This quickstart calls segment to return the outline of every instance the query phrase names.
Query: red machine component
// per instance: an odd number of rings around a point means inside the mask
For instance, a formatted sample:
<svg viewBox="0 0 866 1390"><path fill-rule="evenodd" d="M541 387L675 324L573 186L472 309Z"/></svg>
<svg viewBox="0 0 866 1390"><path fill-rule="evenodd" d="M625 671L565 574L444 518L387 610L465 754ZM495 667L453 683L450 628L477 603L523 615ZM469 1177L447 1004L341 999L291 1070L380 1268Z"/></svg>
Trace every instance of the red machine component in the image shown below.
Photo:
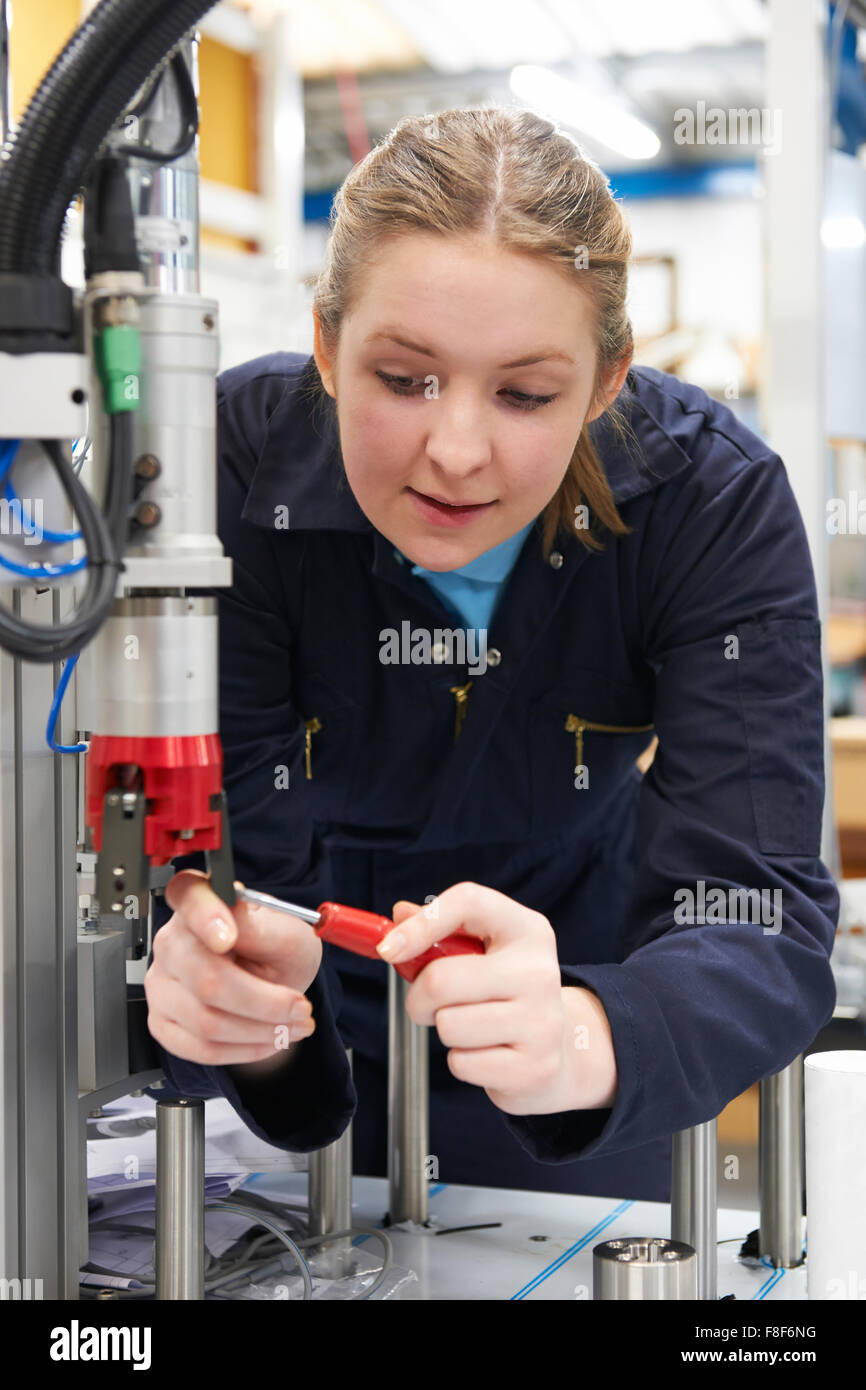
<svg viewBox="0 0 866 1390"><path fill-rule="evenodd" d="M101 852L105 795L113 790L143 794L146 802L143 851L152 864L163 865L177 855L199 850L218 850L221 846L221 811L217 801L222 789L223 756L218 734L165 737L92 736L86 758L86 823L92 829L94 851Z"/></svg>

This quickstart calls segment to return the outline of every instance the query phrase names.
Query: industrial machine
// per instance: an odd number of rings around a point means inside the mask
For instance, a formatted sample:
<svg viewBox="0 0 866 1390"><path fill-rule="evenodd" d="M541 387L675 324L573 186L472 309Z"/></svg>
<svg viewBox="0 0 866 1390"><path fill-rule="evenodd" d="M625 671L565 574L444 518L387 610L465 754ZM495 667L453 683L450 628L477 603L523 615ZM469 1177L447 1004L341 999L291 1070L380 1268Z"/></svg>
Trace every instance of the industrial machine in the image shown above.
<svg viewBox="0 0 866 1390"><path fill-rule="evenodd" d="M216 589L232 584L231 565L215 532L218 307L199 294L196 25L215 0L100 0L57 58L11 135L6 94L6 4L0 0L0 552L0 1114L0 1247L3 1279L39 1279L45 1298L76 1298L87 1246L85 1119L98 1106L159 1081L160 1073L136 1058L135 1035L144 1028L143 979L152 891L167 882L174 857L202 851L216 891L231 906L236 898L218 729ZM715 1120L674 1138L675 1179L671 1237L613 1242L601 1297L629 1297L642 1280L676 1297L716 1298ZM203 1126L201 1102L165 1102L158 1139L158 1288L165 1297L202 1296ZM390 972L390 1217L423 1226L427 1216L426 1032L410 1023L403 1006L407 981ZM762 1141L762 1248L777 1265L802 1262L801 1059L762 1085L766 1112ZM348 1135L310 1162L311 1228L320 1239L352 1222ZM65 218L79 194L84 204L84 291L74 292L59 274ZM354 929L379 933L385 920L355 913ZM77 722L62 698L75 672ZM335 905L325 904L307 920L322 924Z"/></svg>
<svg viewBox="0 0 866 1390"><path fill-rule="evenodd" d="M142 979L149 948L151 894L170 878L173 859L201 850L215 890L230 906L236 899L218 724L216 589L231 584L231 565L216 534L216 377L218 366L218 305L199 294L196 23L214 0L101 0L58 56L11 135L4 98L0 182L0 587L0 688L3 881L0 1022L2 1109L0 1242L5 1277L38 1279L44 1297L75 1297L88 1250L84 1123L89 1112L133 1090L160 1084L148 1056ZM164 1297L202 1297L203 1106L183 1099L158 1104L157 1286ZM395 1061L395 1151L408 1139L426 1148L426 1040L404 1014L405 980L394 978L394 1030L403 1039ZM311 1162L311 1235L347 1226L348 1137ZM325 903L320 914L295 909L329 939L368 955L390 923L370 913ZM59 275L64 221L77 195L84 199L84 290L74 292ZM410 1177L424 1165L394 1160L393 1215L425 1217L426 1193ZM458 934L400 972L410 980L431 956L482 947ZM63 698L74 672L77 742L63 742ZM3 93L8 32L1 0Z"/></svg>
<svg viewBox="0 0 866 1390"><path fill-rule="evenodd" d="M101 0L60 53L10 137L4 99L0 185L0 587L7 602L0 606L3 844L3 1043L2 1244L4 1273L40 1276L46 1297L75 1297L87 1239L83 1119L89 1109L158 1075L130 1076L127 1060L127 965L146 957L150 888L175 855L203 850L216 891L231 905L235 895L218 732L216 601L211 591L231 583L231 566L215 533L217 305L199 295L196 24L213 0ZM59 275L66 212L79 194L84 204L84 292L74 292ZM63 696L77 662L79 743L62 743ZM86 759L54 755L87 749ZM79 1076L67 1063L78 1054Z"/></svg>

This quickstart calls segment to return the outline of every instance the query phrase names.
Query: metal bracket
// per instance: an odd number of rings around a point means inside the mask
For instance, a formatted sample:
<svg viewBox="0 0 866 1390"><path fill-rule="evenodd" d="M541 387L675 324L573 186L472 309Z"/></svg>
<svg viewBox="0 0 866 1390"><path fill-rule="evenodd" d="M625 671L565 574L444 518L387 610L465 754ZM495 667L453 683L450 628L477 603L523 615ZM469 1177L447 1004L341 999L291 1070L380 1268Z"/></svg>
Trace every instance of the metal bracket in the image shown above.
<svg viewBox="0 0 866 1390"><path fill-rule="evenodd" d="M146 798L141 791L125 791L115 788L105 792L102 828L102 848L97 860L96 891L100 915L115 920L123 915L129 898L134 898L137 910L133 915L136 919L147 918L149 907L149 885L148 866L144 850L144 823L146 811Z"/></svg>
<svg viewBox="0 0 866 1390"><path fill-rule="evenodd" d="M229 906L234 906L237 900L234 885L235 876L226 797L225 791L222 790L210 797L210 809L221 811L221 847L216 850L205 850L205 861L214 892Z"/></svg>

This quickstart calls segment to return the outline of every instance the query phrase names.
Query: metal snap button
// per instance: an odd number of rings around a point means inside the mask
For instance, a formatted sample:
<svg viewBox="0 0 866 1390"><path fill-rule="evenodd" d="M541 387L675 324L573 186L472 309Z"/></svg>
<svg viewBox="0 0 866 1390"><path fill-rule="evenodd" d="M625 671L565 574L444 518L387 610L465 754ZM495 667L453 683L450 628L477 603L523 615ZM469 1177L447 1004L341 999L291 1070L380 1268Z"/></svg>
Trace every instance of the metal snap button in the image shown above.
<svg viewBox="0 0 866 1390"><path fill-rule="evenodd" d="M553 568L557 569L561 568L563 561L563 557L561 553L557 551L552 551L549 557L549 563Z"/></svg>
<svg viewBox="0 0 866 1390"><path fill-rule="evenodd" d="M440 664L448 659L449 650L446 644L442 642L436 642L431 649L431 656L434 663Z"/></svg>
<svg viewBox="0 0 866 1390"><path fill-rule="evenodd" d="M501 652L495 648L491 648L486 653L486 661L488 665L495 667L499 665L501 661Z"/></svg>

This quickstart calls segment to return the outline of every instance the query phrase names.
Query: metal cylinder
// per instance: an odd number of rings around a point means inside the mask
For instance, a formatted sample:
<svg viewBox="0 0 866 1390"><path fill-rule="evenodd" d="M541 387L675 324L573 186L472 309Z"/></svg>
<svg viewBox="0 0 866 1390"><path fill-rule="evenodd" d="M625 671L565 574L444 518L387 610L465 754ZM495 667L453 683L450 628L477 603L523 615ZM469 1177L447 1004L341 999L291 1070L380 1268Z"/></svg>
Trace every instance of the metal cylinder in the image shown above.
<svg viewBox="0 0 866 1390"><path fill-rule="evenodd" d="M717 1123L715 1119L672 1135L671 1222L671 1239L691 1247L695 1251L697 1276L695 1297L700 1300L715 1300L717 1296Z"/></svg>
<svg viewBox="0 0 866 1390"><path fill-rule="evenodd" d="M216 600L212 597L185 596L135 597L114 600L110 615L81 655L78 677L77 706L79 727L107 736L159 737L199 735L218 732L218 625Z"/></svg>
<svg viewBox="0 0 866 1390"><path fill-rule="evenodd" d="M389 1216L391 1223L410 1220L421 1225L428 1220L427 1164L429 1141L429 1103L428 1030L411 1021L404 1007L409 985L394 969L389 974L388 1160L389 1197Z"/></svg>
<svg viewBox="0 0 866 1390"><path fill-rule="evenodd" d="M348 1230L352 1223L352 1127L351 1122L342 1135L330 1145L309 1155L308 1168L308 1202L310 1235L325 1235L331 1232ZM352 1243L347 1237L321 1247L315 1247L314 1251L322 1250L322 1259L317 1261L320 1267L327 1266L327 1272L333 1277L340 1277L346 1270ZM352 1053L348 1048L347 1055L351 1071Z"/></svg>
<svg viewBox="0 0 866 1390"><path fill-rule="evenodd" d="M217 401L214 385L219 366L218 301L193 295L166 294L147 288L138 295L141 352L140 405L133 418L133 446L141 503L155 504L157 509L130 539L125 555L132 559L158 561L141 580L134 569L132 583L144 587L171 587L179 583L204 587L231 581L219 578L223 549L217 535L216 456ZM89 383L94 451L85 480L96 497L105 498L109 458L109 423L102 410L102 385L94 366ZM110 288L101 283L88 290L86 301L90 327L101 299L109 297ZM197 566L195 577L190 579L190 562Z"/></svg>
<svg viewBox="0 0 866 1390"><path fill-rule="evenodd" d="M0 145L8 139L11 117L10 56L9 51L9 25L8 0L0 0Z"/></svg>
<svg viewBox="0 0 866 1390"><path fill-rule="evenodd" d="M172 294L198 293L199 286L199 166L196 141L182 158L165 165L128 155L128 148L144 145L157 149L170 149L177 140L183 114L174 70L165 71L147 108L139 117L128 114L121 118L113 142L122 154L127 152L129 180L136 223L136 235L140 261L147 285ZM178 56L185 62L197 98L199 93L197 35L190 35L177 47Z"/></svg>
<svg viewBox="0 0 866 1390"><path fill-rule="evenodd" d="M759 1246L761 1256L766 1256L775 1267L791 1268L803 1262L804 1103L803 1096L803 1058L799 1055L788 1067L759 1083L759 1203L760 1207Z"/></svg>
<svg viewBox="0 0 866 1390"><path fill-rule="evenodd" d="M633 1237L606 1241L593 1248L593 1300L693 1300L697 1298L697 1259L695 1250L686 1243L664 1238Z"/></svg>
<svg viewBox="0 0 866 1390"><path fill-rule="evenodd" d="M204 1103L202 1099L166 1098L156 1103L156 1233L155 1248L156 1298L162 1300L195 1300L204 1298Z"/></svg>

